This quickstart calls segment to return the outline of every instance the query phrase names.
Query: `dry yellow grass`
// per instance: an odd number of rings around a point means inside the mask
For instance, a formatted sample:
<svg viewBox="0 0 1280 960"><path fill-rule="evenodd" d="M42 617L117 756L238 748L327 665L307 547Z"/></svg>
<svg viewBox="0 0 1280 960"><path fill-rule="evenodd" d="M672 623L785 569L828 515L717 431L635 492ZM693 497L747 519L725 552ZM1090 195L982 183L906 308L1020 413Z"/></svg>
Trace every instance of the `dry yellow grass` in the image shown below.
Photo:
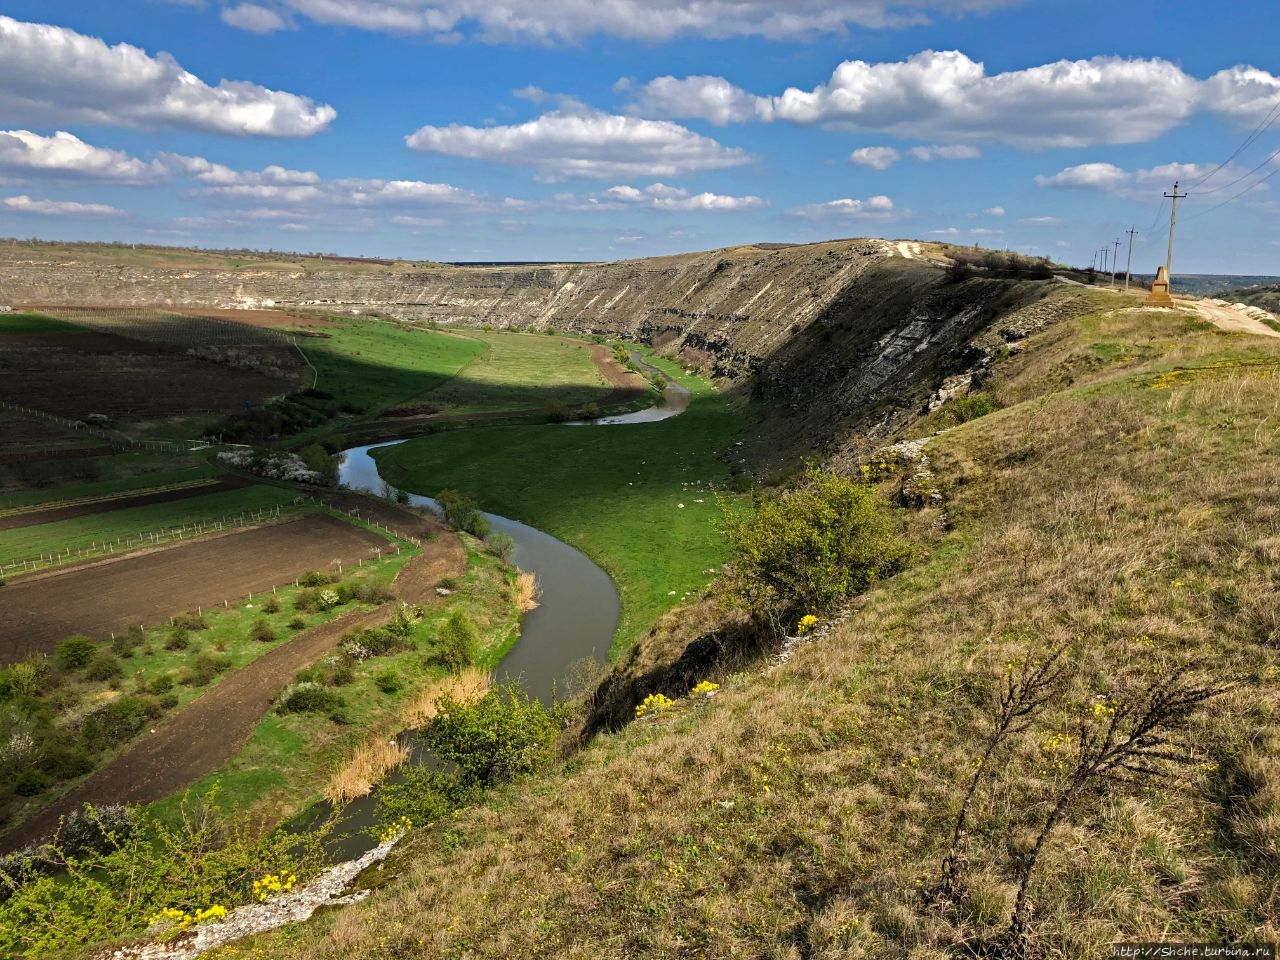
<svg viewBox="0 0 1280 960"><path fill-rule="evenodd" d="M531 572L522 571L517 574L515 586L515 603L521 614L530 612L539 606L540 589L537 584L536 575Z"/></svg>
<svg viewBox="0 0 1280 960"><path fill-rule="evenodd" d="M441 681L420 691L397 716L394 731L377 733L359 746L331 778L324 792L325 799L335 806L341 806L359 797L366 796L381 779L408 760L411 751L393 737L397 731L421 726L435 715L435 701L446 694L463 701L481 696L489 687L489 674L475 669L468 669L460 674Z"/></svg>
<svg viewBox="0 0 1280 960"><path fill-rule="evenodd" d="M1016 405L947 433L928 448L947 502L916 516L913 528L934 530L929 557L859 600L846 620L780 666L731 675L714 698L692 697L590 744L564 770L512 787L433 830L412 834L388 868L402 874L360 905L333 912L288 934L237 947L235 955L347 960L391 956L606 958L666 957L938 960L967 954L1005 928L1017 870L1061 784L1058 736L1073 737L1086 706L1187 659L1198 659L1205 677L1241 677L1241 686L1206 709L1181 739L1192 762L1175 778L1114 786L1080 804L1047 845L1032 889L1034 930L1045 958L1101 960L1115 941L1275 941L1280 938L1280 393L1275 374L1244 367L1156 390L1148 381L1171 362L1194 365L1233 357L1246 349L1275 358L1280 349L1202 330L1173 315L1119 316L1045 330L1000 368L991 390ZM935 877L961 793L991 722L991 694L1008 661L1042 653L1070 641L1077 670L1070 690L1002 753L972 805L964 902L951 910L926 910L918 891Z"/></svg>

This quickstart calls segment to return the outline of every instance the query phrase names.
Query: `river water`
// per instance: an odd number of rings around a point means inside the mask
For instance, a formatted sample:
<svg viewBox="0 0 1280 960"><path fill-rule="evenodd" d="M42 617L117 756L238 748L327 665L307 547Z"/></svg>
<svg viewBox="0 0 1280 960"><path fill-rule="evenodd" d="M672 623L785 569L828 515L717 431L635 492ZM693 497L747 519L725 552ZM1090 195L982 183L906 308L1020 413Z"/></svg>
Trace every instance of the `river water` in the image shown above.
<svg viewBox="0 0 1280 960"><path fill-rule="evenodd" d="M518 681L530 695L549 705L557 689L581 661L604 662L620 616L619 596L609 576L582 552L533 527L508 518L486 513L493 530L509 534L517 544L512 561L520 569L535 574L540 591L540 605L522 619L519 639L502 660L494 674L498 682ZM365 831L376 823L376 794L352 802L343 809L344 828L327 844L331 858L342 859L357 857L375 844ZM348 488L386 497L400 492L382 479L371 451L407 442L403 441L350 448L339 453L339 483ZM692 399L689 390L670 380L658 405L645 410L573 425L578 426L609 426L662 421L685 412ZM439 510L435 499L408 493L409 504ZM633 353L636 362L654 374L659 372ZM414 763L429 762L414 745ZM394 773L388 782L400 779Z"/></svg>

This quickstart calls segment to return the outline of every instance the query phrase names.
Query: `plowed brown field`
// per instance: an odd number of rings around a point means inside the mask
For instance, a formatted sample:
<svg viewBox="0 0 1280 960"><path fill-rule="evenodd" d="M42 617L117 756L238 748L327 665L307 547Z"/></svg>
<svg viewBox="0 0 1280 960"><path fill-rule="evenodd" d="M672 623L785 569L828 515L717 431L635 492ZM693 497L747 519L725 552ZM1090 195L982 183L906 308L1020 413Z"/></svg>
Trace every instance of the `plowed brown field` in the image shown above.
<svg viewBox="0 0 1280 960"><path fill-rule="evenodd" d="M218 605L287 582L311 569L326 569L337 559L348 565L388 547L387 541L371 532L325 515L309 514L295 520L204 539L36 579L20 581L0 588L0 665L18 661L31 651L50 652L61 639L76 633L102 639L133 624L151 625L164 622L177 613Z"/></svg>

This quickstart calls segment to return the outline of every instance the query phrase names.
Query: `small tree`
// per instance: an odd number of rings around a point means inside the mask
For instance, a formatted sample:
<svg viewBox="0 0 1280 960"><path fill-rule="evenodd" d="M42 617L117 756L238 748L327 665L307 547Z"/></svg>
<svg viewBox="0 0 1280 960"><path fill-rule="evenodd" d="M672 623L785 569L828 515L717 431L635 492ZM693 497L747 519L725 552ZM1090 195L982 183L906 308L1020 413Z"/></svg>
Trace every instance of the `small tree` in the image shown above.
<svg viewBox="0 0 1280 960"><path fill-rule="evenodd" d="M515 684L496 687L478 700L463 703L446 694L436 701L437 714L422 732L423 740L436 756L456 767L458 780L466 787L486 788L535 771L553 759L558 730L552 717L545 707Z"/></svg>
<svg viewBox="0 0 1280 960"><path fill-rule="evenodd" d="M87 637L77 635L64 639L58 646L55 653L55 659L59 668L68 671L79 669L89 663L97 650L97 645Z"/></svg>
<svg viewBox="0 0 1280 960"><path fill-rule="evenodd" d="M906 545L893 531L881 499L875 489L833 472L811 467L806 471L799 486L774 499L759 502L753 515L728 510L722 527L731 547L731 589L736 600L755 614L781 625L801 614L821 613L843 598L862 591L901 564L909 553Z"/></svg>
<svg viewBox="0 0 1280 960"><path fill-rule="evenodd" d="M436 498L447 521L456 528L467 532L482 539L490 533L490 524L475 501L456 490L446 489L439 492Z"/></svg>
<svg viewBox="0 0 1280 960"><path fill-rule="evenodd" d="M454 610L441 628L433 657L452 672L456 674L474 663L478 655L479 641L475 628L468 617L461 610Z"/></svg>

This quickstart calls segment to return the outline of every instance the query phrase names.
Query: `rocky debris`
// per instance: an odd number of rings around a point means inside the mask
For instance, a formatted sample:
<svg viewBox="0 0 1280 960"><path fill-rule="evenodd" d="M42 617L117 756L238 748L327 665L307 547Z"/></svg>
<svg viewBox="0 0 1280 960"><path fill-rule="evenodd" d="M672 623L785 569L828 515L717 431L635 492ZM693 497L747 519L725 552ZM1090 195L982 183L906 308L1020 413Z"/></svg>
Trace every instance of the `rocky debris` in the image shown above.
<svg viewBox="0 0 1280 960"><path fill-rule="evenodd" d="M339 864L324 871L311 883L260 904L251 904L230 910L223 921L204 924L167 942L155 942L112 949L94 954L90 960L190 960L216 948L248 936L307 920L317 909L359 902L370 894L367 890L345 894L360 873L385 859L400 839L399 835L374 848L358 859Z"/></svg>
<svg viewBox="0 0 1280 960"><path fill-rule="evenodd" d="M989 352L997 348L1022 340L1051 325L1089 312L1091 305L1087 298L1078 294L1073 294L1066 296L1048 296L1000 318L999 322L974 340L974 346Z"/></svg>
<svg viewBox="0 0 1280 960"><path fill-rule="evenodd" d="M974 372L970 371L965 373L945 378L938 390L928 403L928 410L932 411L949 401L968 394L974 381Z"/></svg>

